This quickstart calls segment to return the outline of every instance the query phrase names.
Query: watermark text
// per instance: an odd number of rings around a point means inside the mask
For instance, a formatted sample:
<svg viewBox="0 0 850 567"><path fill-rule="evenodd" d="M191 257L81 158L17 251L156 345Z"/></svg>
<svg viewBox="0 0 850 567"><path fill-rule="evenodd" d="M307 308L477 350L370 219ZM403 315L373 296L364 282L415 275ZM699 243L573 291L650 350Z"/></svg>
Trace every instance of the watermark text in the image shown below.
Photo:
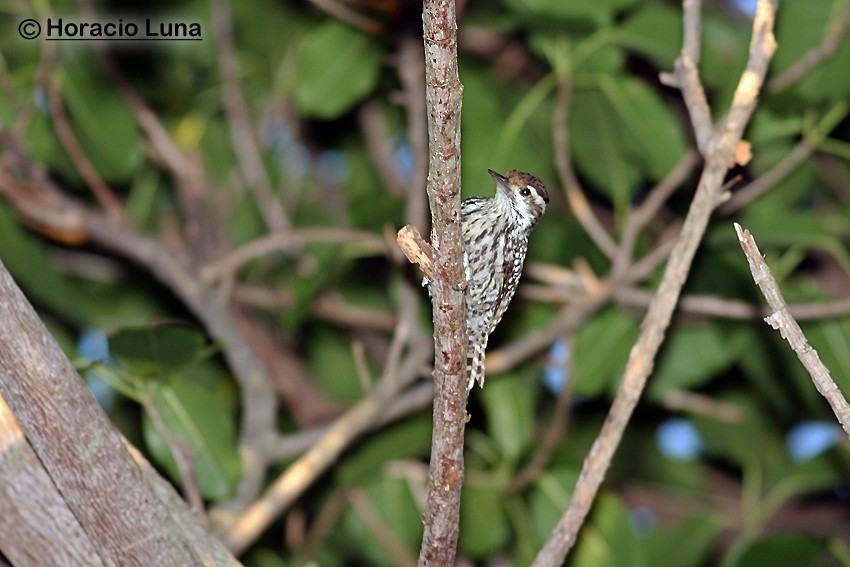
<svg viewBox="0 0 850 567"><path fill-rule="evenodd" d="M200 22L170 20L153 18L137 18L121 17L100 21L77 21L63 17L48 17L43 23L35 19L26 19L20 22L18 29L20 37L30 40L40 38L47 41L199 41L204 39L202 26Z"/></svg>

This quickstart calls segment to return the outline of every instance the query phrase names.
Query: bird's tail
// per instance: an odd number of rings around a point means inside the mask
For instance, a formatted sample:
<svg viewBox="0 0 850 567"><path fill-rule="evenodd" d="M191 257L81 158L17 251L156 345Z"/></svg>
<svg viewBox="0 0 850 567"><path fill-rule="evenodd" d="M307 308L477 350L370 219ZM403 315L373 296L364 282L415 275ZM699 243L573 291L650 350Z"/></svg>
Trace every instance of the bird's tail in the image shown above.
<svg viewBox="0 0 850 567"><path fill-rule="evenodd" d="M471 347L467 359L467 366L469 374L468 385L468 390L472 389L476 380L481 388L483 388L485 377L485 362L486 342L483 344L476 344Z"/></svg>

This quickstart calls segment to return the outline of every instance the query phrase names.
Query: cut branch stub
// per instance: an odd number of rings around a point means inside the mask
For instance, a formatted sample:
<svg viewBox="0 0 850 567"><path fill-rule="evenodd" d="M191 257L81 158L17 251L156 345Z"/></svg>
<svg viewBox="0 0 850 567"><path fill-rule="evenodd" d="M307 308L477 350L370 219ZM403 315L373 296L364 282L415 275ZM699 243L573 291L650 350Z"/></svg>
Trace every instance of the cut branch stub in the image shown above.
<svg viewBox="0 0 850 567"><path fill-rule="evenodd" d="M420 269L423 273L430 281L434 281L433 249L430 243L426 241L416 227L411 225L407 225L398 231L396 240L397 244L409 261L414 264L418 264Z"/></svg>

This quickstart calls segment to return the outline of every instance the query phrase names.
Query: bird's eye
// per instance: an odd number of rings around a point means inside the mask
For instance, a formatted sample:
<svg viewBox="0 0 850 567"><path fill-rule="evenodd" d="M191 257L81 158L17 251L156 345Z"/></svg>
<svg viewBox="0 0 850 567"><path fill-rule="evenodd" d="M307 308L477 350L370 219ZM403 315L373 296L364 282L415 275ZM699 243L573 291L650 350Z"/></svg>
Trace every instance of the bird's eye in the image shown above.
<svg viewBox="0 0 850 567"><path fill-rule="evenodd" d="M527 187L520 190L520 194L525 197L526 197L530 196L531 192L529 188L528 189Z"/></svg>

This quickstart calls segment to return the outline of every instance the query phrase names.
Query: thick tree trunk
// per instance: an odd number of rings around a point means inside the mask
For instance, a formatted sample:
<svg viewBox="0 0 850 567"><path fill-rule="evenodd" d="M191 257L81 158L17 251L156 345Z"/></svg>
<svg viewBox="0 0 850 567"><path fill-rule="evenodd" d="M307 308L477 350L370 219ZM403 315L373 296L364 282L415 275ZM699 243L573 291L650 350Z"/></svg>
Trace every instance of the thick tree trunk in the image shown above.
<svg viewBox="0 0 850 567"><path fill-rule="evenodd" d="M26 565L64 564L140 566L165 565L239 565L216 539L202 531L175 494L154 486L126 448L123 441L11 277L0 262L0 395L9 407L0 406L0 484L3 488L0 548L19 567ZM10 416L20 425L21 436Z"/></svg>

